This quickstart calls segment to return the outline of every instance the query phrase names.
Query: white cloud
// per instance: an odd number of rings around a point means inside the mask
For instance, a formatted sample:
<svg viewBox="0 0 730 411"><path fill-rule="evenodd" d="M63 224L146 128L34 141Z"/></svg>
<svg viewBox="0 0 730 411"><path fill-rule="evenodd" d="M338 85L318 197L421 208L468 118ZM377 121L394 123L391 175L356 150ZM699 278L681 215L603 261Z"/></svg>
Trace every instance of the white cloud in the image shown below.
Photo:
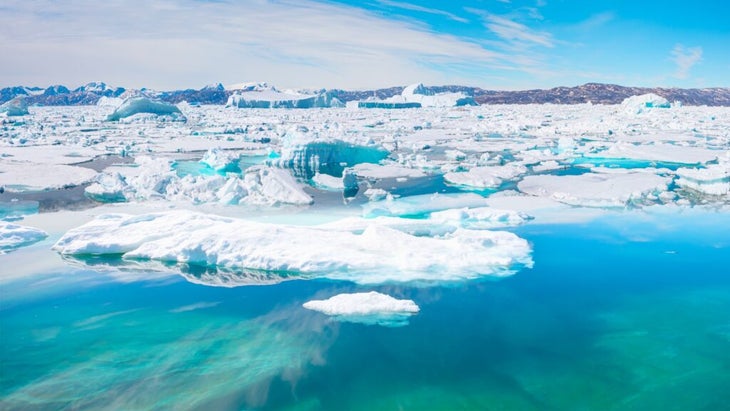
<svg viewBox="0 0 730 411"><path fill-rule="evenodd" d="M700 47L690 47L686 48L680 44L676 44L671 53L671 59L677 66L674 76L679 79L685 79L688 77L690 69L702 60L703 49Z"/></svg>
<svg viewBox="0 0 730 411"><path fill-rule="evenodd" d="M534 30L525 25L504 17L490 14L485 16L485 24L488 29L502 39L517 45L538 45L551 48L554 46L552 35L546 32L542 32Z"/></svg>
<svg viewBox="0 0 730 411"><path fill-rule="evenodd" d="M594 14L585 20L577 24L576 26L579 30L586 31L592 31L604 26L615 19L616 15L612 12L601 12L603 13Z"/></svg>
<svg viewBox="0 0 730 411"><path fill-rule="evenodd" d="M452 13L443 10L428 8L421 6L409 3L396 1L386 0L376 0L381 4L387 6L408 10L421 12L436 15L440 15L448 18L455 21L463 23L469 23L469 20L458 16Z"/></svg>
<svg viewBox="0 0 730 411"><path fill-rule="evenodd" d="M5 0L0 18L0 55L13 57L0 66L0 80L10 84L48 85L56 83L81 84L91 80L103 80L123 86L166 89L207 84L214 81L233 83L244 81L265 80L284 87L368 87L401 84L417 81L440 83L463 78L463 73L447 71L461 63L486 70L493 66L510 64L508 58L479 44L448 35L435 33L417 24L392 21L356 8L312 1L273 1L219 2L152 0L107 1L77 0L59 2L48 0L29 2L22 0Z"/></svg>

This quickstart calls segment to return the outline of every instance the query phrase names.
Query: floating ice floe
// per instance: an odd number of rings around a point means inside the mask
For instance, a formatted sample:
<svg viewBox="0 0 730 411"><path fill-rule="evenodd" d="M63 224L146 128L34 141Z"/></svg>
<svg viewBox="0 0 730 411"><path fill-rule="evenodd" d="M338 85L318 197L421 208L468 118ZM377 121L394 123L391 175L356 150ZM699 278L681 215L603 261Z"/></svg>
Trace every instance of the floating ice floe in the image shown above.
<svg viewBox="0 0 730 411"><path fill-rule="evenodd" d="M342 107L346 106L342 102L331 94L325 91L315 94L304 94L296 92L282 92L273 87L265 86L237 92L230 96L226 104L227 107L248 108L286 108L290 109L295 108L309 108Z"/></svg>
<svg viewBox="0 0 730 411"><path fill-rule="evenodd" d="M471 193L464 193L442 194L435 193L397 198L387 198L381 201L371 202L363 205L363 217L391 216L421 216L435 212L449 209L469 207L469 208L486 206L486 202L485 198L479 195Z"/></svg>
<svg viewBox="0 0 730 411"><path fill-rule="evenodd" d="M357 176L369 179L405 178L418 178L427 176L424 172L418 169L392 164L387 164L359 163L350 168Z"/></svg>
<svg viewBox="0 0 730 411"><path fill-rule="evenodd" d="M350 231L333 227L275 225L221 217L181 210L141 215L107 214L67 232L52 248L63 255L119 255L124 259L157 261L231 270L256 270L280 273L287 278L318 277L353 281L359 283L456 281L481 277L510 275L519 266L532 266L528 242L509 232L460 229L439 237L420 237L373 223L362 231Z"/></svg>
<svg viewBox="0 0 730 411"><path fill-rule="evenodd" d="M658 196L665 192L672 181L672 177L665 177L646 172L619 170L609 173L589 173L578 175L555 176L551 175L538 175L528 176L518 183L518 188L521 192L536 196L547 197L570 205L592 207L624 207L634 203L641 203L646 200L648 196Z"/></svg>
<svg viewBox="0 0 730 411"><path fill-rule="evenodd" d="M4 114L7 116L23 116L29 114L28 105L23 97L17 97L0 105L0 114Z"/></svg>
<svg viewBox="0 0 730 411"><path fill-rule="evenodd" d="M107 121L118 121L139 114L149 114L153 115L174 121L186 121L185 117L177 106L167 103L150 99L146 97L132 97L127 99L119 106L107 117Z"/></svg>
<svg viewBox="0 0 730 411"><path fill-rule="evenodd" d="M449 183L456 185L469 187L478 189L481 188L497 188L506 180L513 180L527 172L527 167L517 164L509 164L504 166L493 166L475 167L470 169L466 172L449 172L444 175L444 179Z"/></svg>
<svg viewBox="0 0 730 411"><path fill-rule="evenodd" d="M29 163L25 162L7 161L0 159L0 187L4 187L4 190L11 192L37 191L52 190L77 186L92 181L97 174L94 170L82 167L66 165Z"/></svg>
<svg viewBox="0 0 730 411"><path fill-rule="evenodd" d="M0 220L0 254L4 254L18 248L30 245L46 238L48 235L45 231L32 227L17 224Z"/></svg>
<svg viewBox="0 0 730 411"><path fill-rule="evenodd" d="M395 327L407 325L409 317L419 312L420 309L413 300L400 300L384 294L372 291L367 293L338 294L326 300L312 300L303 304L304 308L320 312L333 318L338 321L360 323L371 325L379 325Z"/></svg>
<svg viewBox="0 0 730 411"><path fill-rule="evenodd" d="M592 153L586 153L584 157L589 158L604 159L608 158L617 159L625 159L651 161L682 164L702 164L716 160L722 152L700 147L689 147L672 144L635 144L620 142L611 145L608 149Z"/></svg>
<svg viewBox="0 0 730 411"><path fill-rule="evenodd" d="M727 196L730 192L730 162L709 165L705 168L681 168L676 171L679 178L675 181L677 185L703 193L715 196Z"/></svg>
<svg viewBox="0 0 730 411"><path fill-rule="evenodd" d="M336 177L325 174L317 173L312 177L312 184L316 187L326 190L347 192L349 194L356 194L358 190L358 185L357 176L349 169L344 169L342 177Z"/></svg>

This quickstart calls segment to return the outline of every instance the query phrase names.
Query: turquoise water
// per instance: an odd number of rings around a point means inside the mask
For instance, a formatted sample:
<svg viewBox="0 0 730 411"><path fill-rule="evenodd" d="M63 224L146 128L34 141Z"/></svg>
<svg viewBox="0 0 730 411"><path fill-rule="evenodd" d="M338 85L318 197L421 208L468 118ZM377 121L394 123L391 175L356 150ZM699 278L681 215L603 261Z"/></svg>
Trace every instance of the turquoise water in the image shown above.
<svg viewBox="0 0 730 411"><path fill-rule="evenodd" d="M712 213L648 214L613 214L589 223L553 225L530 224L513 230L533 244L535 266L506 279L477 281L423 288L401 285L365 287L343 282L293 280L274 285L222 288L193 284L174 274L99 266L95 270L67 265L48 250L49 266L34 274L1 283L0 409L98 409L425 410L717 410L729 408L730 393L730 216ZM341 293L372 290L414 300L422 309L405 327L393 328L334 322L321 314L303 309L301 303ZM4 272L39 257L50 244L38 244L1 257Z"/></svg>

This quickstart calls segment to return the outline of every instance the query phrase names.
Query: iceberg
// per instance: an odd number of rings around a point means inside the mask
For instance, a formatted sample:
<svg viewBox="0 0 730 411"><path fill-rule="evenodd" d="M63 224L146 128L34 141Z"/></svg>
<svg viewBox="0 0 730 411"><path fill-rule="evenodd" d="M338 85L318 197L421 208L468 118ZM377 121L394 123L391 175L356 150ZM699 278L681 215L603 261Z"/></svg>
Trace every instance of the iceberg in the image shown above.
<svg viewBox="0 0 730 411"><path fill-rule="evenodd" d="M361 145L340 140L311 139L296 133L287 133L284 139L280 157L269 160L269 164L279 167L291 169L295 176L306 179L311 179L317 173L335 176L341 176L346 168L362 163L378 163L389 155L388 151L377 145Z"/></svg>
<svg viewBox="0 0 730 411"><path fill-rule="evenodd" d="M28 105L23 97L17 97L0 105L0 114L4 114L7 116L23 116L29 114Z"/></svg>
<svg viewBox="0 0 730 411"><path fill-rule="evenodd" d="M434 93L429 90L421 83L418 83L405 87L401 94L382 100L367 100L358 102L358 108L370 108L395 109L429 107L457 107L469 105L476 106L477 104L472 97L460 92L454 93Z"/></svg>
<svg viewBox="0 0 730 411"><path fill-rule="evenodd" d="M654 108L670 108L671 106L670 102L665 98L653 93L643 94L644 95L633 96L626 98L621 104L625 112L632 114L640 114Z"/></svg>
<svg viewBox="0 0 730 411"><path fill-rule="evenodd" d="M99 173L95 179L95 182L84 189L85 195L94 201L110 203L115 202L123 202L127 201L127 193L131 192L131 188L127 183L125 177L117 172L112 173Z"/></svg>
<svg viewBox="0 0 730 411"><path fill-rule="evenodd" d="M439 237L420 237L373 223L360 232L334 226L298 226L262 223L210 215L182 210L139 215L105 214L79 227L69 230L52 248L63 255L116 255L125 260L149 260L231 270L254 270L280 273L288 278L317 277L351 281L364 284L395 282L415 282L426 283L511 275L518 266L531 266L530 247L527 241L510 232L458 229Z"/></svg>
<svg viewBox="0 0 730 411"><path fill-rule="evenodd" d="M18 248L30 245L46 238L48 235L45 231L32 227L17 224L0 220L0 255L7 253Z"/></svg>
<svg viewBox="0 0 730 411"><path fill-rule="evenodd" d="M296 92L282 92L273 87L263 84L259 84L253 88L248 87L236 92L229 97L225 107L250 108L285 108L290 109L297 108L304 109L309 108L342 107L346 106L342 102L331 94L325 91L315 94L304 94Z"/></svg>
<svg viewBox="0 0 730 411"><path fill-rule="evenodd" d="M208 150L200 161L200 163L204 164L211 168L217 172L241 172L238 164L241 158L240 154L236 154L225 151L220 148L212 148Z"/></svg>
<svg viewBox="0 0 730 411"><path fill-rule="evenodd" d="M107 116L107 121L116 121L133 116L137 114L145 113L155 115L173 121L185 121L187 120L178 107L172 104L150 99L146 97L132 97L125 100L121 105L116 108L114 112Z"/></svg>
<svg viewBox="0 0 730 411"><path fill-rule="evenodd" d="M339 294L325 300L312 300L304 303L303 307L307 309L317 311L332 317L338 321L360 323L371 325L396 326L407 325L409 317L419 312L420 309L413 300L399 300L385 294L374 292L362 293Z"/></svg>

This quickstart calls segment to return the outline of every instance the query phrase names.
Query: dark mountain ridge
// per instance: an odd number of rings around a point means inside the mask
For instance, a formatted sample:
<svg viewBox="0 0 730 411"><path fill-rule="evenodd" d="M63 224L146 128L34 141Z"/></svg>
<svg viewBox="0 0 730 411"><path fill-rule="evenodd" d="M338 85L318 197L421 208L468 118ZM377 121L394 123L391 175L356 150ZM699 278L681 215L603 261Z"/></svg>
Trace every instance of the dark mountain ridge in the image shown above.
<svg viewBox="0 0 730 411"><path fill-rule="evenodd" d="M625 99L632 96L653 93L663 97L672 102L678 101L685 105L698 106L730 106L730 88L705 88L697 89L630 87L611 84L589 83L580 86L516 91L488 90L476 87L453 85L425 87L433 93L450 92L463 92L474 97L475 101L480 104L580 104L588 103L601 104L619 104ZM119 87L112 88L101 82L94 82L72 90L62 85L56 85L46 88L17 86L0 89L0 104L17 97L23 97L29 105L59 106L78 105L95 105L101 97L122 97L141 94L172 103L185 102L202 104L225 104L229 96L235 93L235 90L227 90L220 84L205 87L199 90L193 89L166 91L155 91L146 89L134 90ZM401 93L404 87L398 86L388 88L360 91L333 89L329 93L343 102L364 100L369 98L384 99Z"/></svg>

